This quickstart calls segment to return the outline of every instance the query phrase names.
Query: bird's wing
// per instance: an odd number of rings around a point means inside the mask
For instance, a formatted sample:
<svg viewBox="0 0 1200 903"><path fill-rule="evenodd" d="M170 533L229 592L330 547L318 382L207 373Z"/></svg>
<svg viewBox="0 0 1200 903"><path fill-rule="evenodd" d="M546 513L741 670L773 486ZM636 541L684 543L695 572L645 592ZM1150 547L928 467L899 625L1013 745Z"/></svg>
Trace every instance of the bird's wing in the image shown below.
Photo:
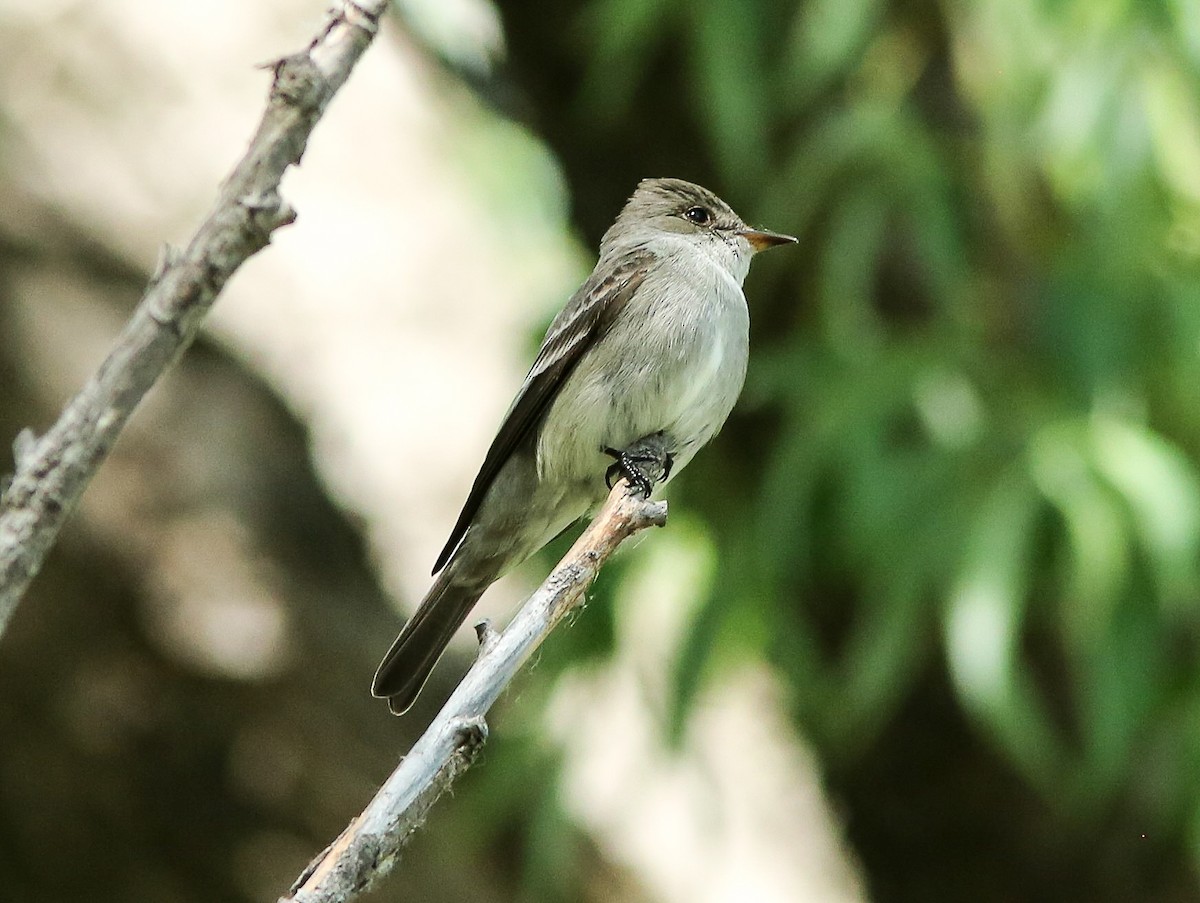
<svg viewBox="0 0 1200 903"><path fill-rule="evenodd" d="M531 435L558 393L560 387L586 352L606 330L620 310L645 279L653 259L653 253L644 250L624 257L608 266L598 266L552 322L535 360L489 449L458 519L433 569L434 575L446 565L471 524L496 476L515 449Z"/></svg>

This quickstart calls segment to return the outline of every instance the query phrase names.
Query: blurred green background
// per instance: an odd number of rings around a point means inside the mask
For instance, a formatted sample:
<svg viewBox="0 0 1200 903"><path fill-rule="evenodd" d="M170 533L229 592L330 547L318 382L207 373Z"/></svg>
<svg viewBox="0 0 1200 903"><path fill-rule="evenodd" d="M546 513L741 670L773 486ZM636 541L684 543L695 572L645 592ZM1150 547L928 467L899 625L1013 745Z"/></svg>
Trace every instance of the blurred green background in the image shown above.
<svg viewBox="0 0 1200 903"><path fill-rule="evenodd" d="M800 236L799 247L760 258L748 280L753 353L744 397L721 435L673 485L673 525L697 591L664 664L670 678L652 710L666 750L682 745L698 699L750 662L766 663L796 736L808 744L867 898L876 901L1200 901L1200 27L1200 4L1186 0L980 0L976 2L609 0L496 3L505 55L467 54L436 4L407 0L389 25L445 91L473 96L472 115L514 122L545 143L557 164L581 243L591 250L640 177L676 175L712 187L752 223ZM408 876L385 885L379 899L659 900L611 862L564 806L555 783L562 752L537 725L561 673L607 659L619 643L621 594L637 584L639 555L653 560L656 535L603 574L587 612L550 643L519 695L504 701L485 762L441 808L411 854ZM282 809L203 812L202 833L272 821L279 875L303 863L361 805L369 786L355 782L312 817ZM40 654L19 674L12 660L33 645L32 609L75 578L65 558L46 577L0 652L0 726L27 733L45 691L9 689L46 672ZM192 862L163 838L154 887L172 900L251 900L264 885L225 876L220 846ZM36 864L43 848L10 827L0 867L22 902L77 899ZM365 698L353 703L365 779L379 780L398 747ZM343 543L378 638L393 627L348 524ZM204 711L220 723L234 695L253 721L276 691L223 685ZM470 146L459 148L481 192L505 192L506 169ZM349 674L327 665L304 679L365 693L366 648ZM283 746L303 746L308 700L291 700ZM39 796L12 802L8 814L38 810ZM337 517L313 501L312 530ZM5 410L6 435L33 418ZM351 578L334 571L318 578L331 591ZM30 253L9 237L6 265ZM206 862L208 892L188 876ZM231 741L214 726L214 757Z"/></svg>
<svg viewBox="0 0 1200 903"><path fill-rule="evenodd" d="M502 4L517 83L529 94L535 126L559 153L591 239L638 174L673 172L714 186L751 220L800 236L800 249L757 261L750 283L754 357L743 401L717 442L680 480L686 504L704 512L716 554L712 583L676 664L675 719L683 719L696 689L741 656L763 657L788 677L788 704L799 728L818 745L833 793L847 807L849 835L879 899L1194 899L1200 823L1200 596L1200 282L1200 7L1193 3L1020 0L946 4L831 0L756 3L607 0L545 13L534 5Z"/></svg>

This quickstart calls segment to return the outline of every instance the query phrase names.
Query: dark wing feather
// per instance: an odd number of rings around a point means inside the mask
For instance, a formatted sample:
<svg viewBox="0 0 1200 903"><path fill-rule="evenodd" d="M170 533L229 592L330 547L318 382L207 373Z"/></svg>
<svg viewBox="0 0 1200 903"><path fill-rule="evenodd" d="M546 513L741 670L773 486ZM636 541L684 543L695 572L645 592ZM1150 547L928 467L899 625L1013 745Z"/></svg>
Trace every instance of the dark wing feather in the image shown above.
<svg viewBox="0 0 1200 903"><path fill-rule="evenodd" d="M444 567L461 541L498 473L515 449L532 434L557 394L559 388L585 353L605 331L608 325L646 277L654 256L648 251L639 251L608 267L598 267L554 319L532 366L489 449L458 519L433 569L434 575Z"/></svg>

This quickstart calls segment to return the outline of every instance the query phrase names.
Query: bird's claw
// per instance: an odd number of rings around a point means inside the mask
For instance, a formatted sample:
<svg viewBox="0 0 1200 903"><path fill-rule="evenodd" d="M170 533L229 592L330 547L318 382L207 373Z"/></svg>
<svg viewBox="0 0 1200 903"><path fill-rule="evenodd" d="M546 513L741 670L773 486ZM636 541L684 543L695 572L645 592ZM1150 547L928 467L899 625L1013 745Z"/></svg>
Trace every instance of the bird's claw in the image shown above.
<svg viewBox="0 0 1200 903"><path fill-rule="evenodd" d="M649 498L655 483L662 482L669 477L675 457L666 450L665 437L661 432L642 438L623 450L605 447L601 451L615 459L606 471L605 476L606 485L610 490L618 478L623 477L645 498Z"/></svg>
<svg viewBox="0 0 1200 903"><path fill-rule="evenodd" d="M644 497L650 497L653 485L649 478L642 473L638 465L630 456L611 448L605 448L604 451L615 458L614 463L608 467L605 473L605 483L610 490L618 479L623 477Z"/></svg>

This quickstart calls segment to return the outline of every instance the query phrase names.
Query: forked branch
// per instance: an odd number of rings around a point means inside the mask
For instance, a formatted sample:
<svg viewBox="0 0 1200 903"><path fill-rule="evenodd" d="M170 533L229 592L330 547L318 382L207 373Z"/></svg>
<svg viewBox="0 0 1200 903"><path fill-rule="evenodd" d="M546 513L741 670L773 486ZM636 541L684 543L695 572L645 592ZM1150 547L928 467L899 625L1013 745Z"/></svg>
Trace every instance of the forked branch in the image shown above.
<svg viewBox="0 0 1200 903"><path fill-rule="evenodd" d="M293 221L295 214L278 193L285 169L299 162L311 131L375 35L387 0L338 0L307 50L275 61L273 82L267 108L245 155L222 186L216 205L183 251L166 248L148 288L100 369L68 404L52 428L39 439L26 429L14 441L15 473L0 499L0 635L54 542L62 526L144 394L194 340L201 321L233 273L252 255L267 245L274 230Z"/></svg>

